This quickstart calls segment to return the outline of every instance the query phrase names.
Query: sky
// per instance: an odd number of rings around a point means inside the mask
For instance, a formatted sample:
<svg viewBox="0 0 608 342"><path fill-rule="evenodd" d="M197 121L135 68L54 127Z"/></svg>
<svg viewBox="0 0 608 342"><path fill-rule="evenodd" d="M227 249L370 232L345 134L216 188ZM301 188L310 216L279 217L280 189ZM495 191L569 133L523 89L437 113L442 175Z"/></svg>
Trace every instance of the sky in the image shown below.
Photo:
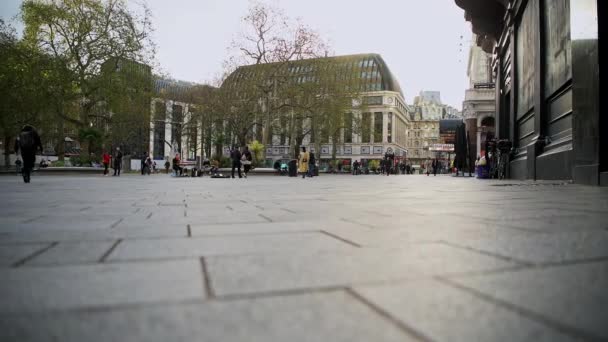
<svg viewBox="0 0 608 342"><path fill-rule="evenodd" d="M266 0L274 6L281 8L288 17L297 18L320 33L323 38L328 40L335 55L366 53L377 53L382 56L401 85L407 103L411 104L414 97L422 90L434 90L441 91L442 102L461 109L468 82L466 72L471 35L470 25L465 21L463 11L452 0ZM227 58L229 45L241 30L241 18L246 14L249 0L146 0L152 12L155 30L154 39L157 44L157 59L163 71L175 79L201 83L211 82L222 71L222 62ZM6 20L12 18L18 13L21 0L0 0L0 17ZM13 22L14 26L20 29L21 24Z"/></svg>

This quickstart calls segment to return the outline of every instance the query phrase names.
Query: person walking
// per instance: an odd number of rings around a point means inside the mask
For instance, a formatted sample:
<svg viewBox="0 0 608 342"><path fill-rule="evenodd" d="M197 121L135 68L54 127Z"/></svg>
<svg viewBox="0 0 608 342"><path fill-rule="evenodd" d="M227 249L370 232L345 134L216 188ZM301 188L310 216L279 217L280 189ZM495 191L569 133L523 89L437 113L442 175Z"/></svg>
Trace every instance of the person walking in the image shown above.
<svg viewBox="0 0 608 342"><path fill-rule="evenodd" d="M183 174L183 168L180 166L181 162L180 156L177 152L172 161L173 167L174 172L175 170L176 176L177 177L181 177Z"/></svg>
<svg viewBox="0 0 608 342"><path fill-rule="evenodd" d="M302 178L304 179L309 170L309 164L310 156L308 152L306 152L306 147L302 147L302 151L300 152L298 160L299 162L298 172L302 173Z"/></svg>
<svg viewBox="0 0 608 342"><path fill-rule="evenodd" d="M104 150L103 154L102 155L102 160L104 167L104 171L103 175L106 176L108 175L109 171L108 171L111 159L111 156Z"/></svg>
<svg viewBox="0 0 608 342"><path fill-rule="evenodd" d="M122 164L123 153L120 151L120 147L117 147L114 156L114 172L113 176L120 176L120 175Z"/></svg>
<svg viewBox="0 0 608 342"><path fill-rule="evenodd" d="M439 162L436 157L435 159L433 159L432 163L432 167L434 176L436 176L438 167L439 167Z"/></svg>
<svg viewBox="0 0 608 342"><path fill-rule="evenodd" d="M244 147L244 151L242 154L241 160L243 165L244 171L244 177L247 178L248 173L251 169L252 161L253 160L252 155L248 147L246 146Z"/></svg>
<svg viewBox="0 0 608 342"><path fill-rule="evenodd" d="M147 156L147 152L144 152L142 155L141 162L140 160L141 175L144 175L146 172L145 167L146 169Z"/></svg>
<svg viewBox="0 0 608 342"><path fill-rule="evenodd" d="M230 155L231 156L232 164L231 174L231 178L235 179L235 169L237 169L239 178L242 178L241 169L241 159L242 155L238 148L233 148Z"/></svg>
<svg viewBox="0 0 608 342"><path fill-rule="evenodd" d="M15 155L20 151L23 160L22 171L23 178L25 183L30 183L31 176L31 172L34 166L36 153L39 149L42 154L42 150L43 150L40 137L36 130L30 125L25 125L22 129L18 137L15 142Z"/></svg>
<svg viewBox="0 0 608 342"><path fill-rule="evenodd" d="M309 168L308 173L311 178L315 176L316 161L315 156L313 152L310 152L309 155Z"/></svg>

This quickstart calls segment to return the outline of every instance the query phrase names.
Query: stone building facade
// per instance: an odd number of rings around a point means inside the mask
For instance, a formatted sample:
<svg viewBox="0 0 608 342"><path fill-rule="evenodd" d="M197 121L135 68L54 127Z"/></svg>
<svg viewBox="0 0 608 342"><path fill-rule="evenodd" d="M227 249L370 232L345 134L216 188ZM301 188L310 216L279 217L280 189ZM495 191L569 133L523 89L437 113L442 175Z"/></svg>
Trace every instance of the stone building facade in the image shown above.
<svg viewBox="0 0 608 342"><path fill-rule="evenodd" d="M605 23L608 3L604 0L455 0L456 4L465 10L465 18L470 21L477 36L476 43L486 52L493 54L492 69L496 77L495 101L498 114L496 118L497 136L513 141L515 153L509 167L510 177L520 179L572 179L575 183L608 186L608 121L603 113L608 107L608 97L601 96L602 80L608 79L607 69L600 67L600 61L608 55L608 30Z"/></svg>
<svg viewBox="0 0 608 342"><path fill-rule="evenodd" d="M465 120L466 128L470 138L470 149L472 157L477 156L485 155L485 141L495 137L495 86L491 67L492 59L492 55L485 52L475 44L470 48L467 72L469 79L469 87L465 93L465 99L463 103L463 116Z"/></svg>

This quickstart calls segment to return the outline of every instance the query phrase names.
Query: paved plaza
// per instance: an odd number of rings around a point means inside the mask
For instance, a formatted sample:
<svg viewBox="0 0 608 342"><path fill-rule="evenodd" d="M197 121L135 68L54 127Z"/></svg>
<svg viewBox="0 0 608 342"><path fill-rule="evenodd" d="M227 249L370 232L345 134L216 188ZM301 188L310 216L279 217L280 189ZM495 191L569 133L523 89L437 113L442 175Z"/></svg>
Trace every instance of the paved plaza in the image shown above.
<svg viewBox="0 0 608 342"><path fill-rule="evenodd" d="M17 176L0 176L0 341L315 341L608 341L608 189L551 182L486 181L446 176L324 176L308 179L253 175L246 179L172 178L165 175L108 177L94 176L35 176L30 184L23 184Z"/></svg>

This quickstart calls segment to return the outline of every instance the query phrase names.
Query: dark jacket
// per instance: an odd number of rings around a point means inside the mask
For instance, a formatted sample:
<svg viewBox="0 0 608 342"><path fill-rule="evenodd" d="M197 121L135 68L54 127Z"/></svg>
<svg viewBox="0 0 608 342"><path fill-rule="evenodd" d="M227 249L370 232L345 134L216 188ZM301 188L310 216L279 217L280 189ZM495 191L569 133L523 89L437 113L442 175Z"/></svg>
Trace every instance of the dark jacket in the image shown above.
<svg viewBox="0 0 608 342"><path fill-rule="evenodd" d="M316 160L313 152L310 152L309 155L309 164L314 165L316 164Z"/></svg>
<svg viewBox="0 0 608 342"><path fill-rule="evenodd" d="M231 152L231 156L232 162L237 163L235 162L240 162L242 156L241 152L237 149L236 149Z"/></svg>
<svg viewBox="0 0 608 342"><path fill-rule="evenodd" d="M42 153L42 146L40 137L36 130L31 126L28 125L24 126L15 142L15 146L14 148L16 155L20 150L22 154L31 154L35 155L35 151L40 150ZM24 143L27 140L31 141L31 146L25 146Z"/></svg>

